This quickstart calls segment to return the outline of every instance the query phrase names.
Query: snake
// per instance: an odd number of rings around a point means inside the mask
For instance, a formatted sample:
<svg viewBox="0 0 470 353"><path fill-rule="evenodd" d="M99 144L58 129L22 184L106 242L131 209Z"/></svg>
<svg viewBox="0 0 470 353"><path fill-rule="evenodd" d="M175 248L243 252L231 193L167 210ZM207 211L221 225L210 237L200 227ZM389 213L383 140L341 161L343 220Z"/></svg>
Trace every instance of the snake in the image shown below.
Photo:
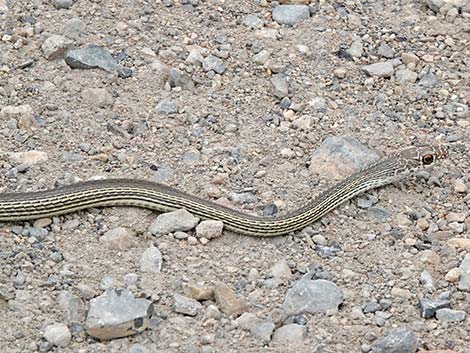
<svg viewBox="0 0 470 353"><path fill-rule="evenodd" d="M325 190L304 206L283 216L275 217L266 217L251 215L186 193L165 185L150 181L135 179L108 179L84 181L43 191L11 193L0 193L0 221L26 221L62 215L90 208L100 207L121 206L141 207L161 212L168 212L184 209L193 215L205 220L218 220L223 222L223 228L243 235L259 237L269 237L289 234L307 227L343 203L364 192L401 180L414 171L434 163L449 156L446 146L429 145L413 146L402 149L380 158Z"/></svg>

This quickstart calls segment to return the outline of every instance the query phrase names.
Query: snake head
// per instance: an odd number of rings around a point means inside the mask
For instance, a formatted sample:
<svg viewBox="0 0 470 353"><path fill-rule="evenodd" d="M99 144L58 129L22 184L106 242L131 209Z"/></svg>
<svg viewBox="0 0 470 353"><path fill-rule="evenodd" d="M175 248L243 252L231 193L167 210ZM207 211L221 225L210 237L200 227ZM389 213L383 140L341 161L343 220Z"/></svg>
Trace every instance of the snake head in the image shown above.
<svg viewBox="0 0 470 353"><path fill-rule="evenodd" d="M396 153L396 156L403 161L410 167L421 167L431 165L438 161L448 157L448 152L447 148L443 145L432 145L428 144L430 145L413 146L402 150Z"/></svg>

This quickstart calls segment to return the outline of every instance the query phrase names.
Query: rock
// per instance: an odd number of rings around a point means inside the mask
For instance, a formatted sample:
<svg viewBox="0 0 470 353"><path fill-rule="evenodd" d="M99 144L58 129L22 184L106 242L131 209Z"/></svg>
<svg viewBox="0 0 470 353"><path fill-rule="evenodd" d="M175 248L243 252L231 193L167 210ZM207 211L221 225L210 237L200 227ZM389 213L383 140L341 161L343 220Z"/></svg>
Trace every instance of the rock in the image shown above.
<svg viewBox="0 0 470 353"><path fill-rule="evenodd" d="M439 13L440 8L446 4L446 0L425 0L426 3L428 7L432 10L437 13Z"/></svg>
<svg viewBox="0 0 470 353"><path fill-rule="evenodd" d="M70 292L65 290L61 291L57 299L59 305L62 310L66 315L66 322L69 324L79 323L82 319L79 314L79 310L82 303L79 297L76 296Z"/></svg>
<svg viewBox="0 0 470 353"><path fill-rule="evenodd" d="M289 88L286 74L280 73L279 74L275 74L271 76L271 81L273 88L273 92L276 97L280 99L281 99L288 96L289 92Z"/></svg>
<svg viewBox="0 0 470 353"><path fill-rule="evenodd" d="M54 0L54 7L57 9L67 9L71 8L74 2L72 1L74 0Z"/></svg>
<svg viewBox="0 0 470 353"><path fill-rule="evenodd" d="M213 71L218 74L222 74L226 71L226 67L223 61L219 58L215 56L211 55L209 55L204 59L202 64L204 71L208 72L209 71Z"/></svg>
<svg viewBox="0 0 470 353"><path fill-rule="evenodd" d="M398 81L404 83L415 83L418 75L417 73L411 70L404 68L406 69L400 69L396 71L395 76Z"/></svg>
<svg viewBox="0 0 470 353"><path fill-rule="evenodd" d="M134 244L134 239L127 229L123 227L117 227L106 232L103 236L99 238L100 243L104 244L107 247L111 249L122 250L128 249L130 247Z"/></svg>
<svg viewBox="0 0 470 353"><path fill-rule="evenodd" d="M196 226L196 235L199 239L200 238L212 239L220 237L222 235L223 227L224 226L222 221L212 220L204 220Z"/></svg>
<svg viewBox="0 0 470 353"><path fill-rule="evenodd" d="M114 105L114 99L110 93L106 89L102 88L86 88L81 91L81 96L83 100L92 105L99 108L103 108Z"/></svg>
<svg viewBox="0 0 470 353"><path fill-rule="evenodd" d="M280 24L292 26L298 23L303 20L310 18L310 11L308 5L279 5L274 8L272 14L273 20Z"/></svg>
<svg viewBox="0 0 470 353"><path fill-rule="evenodd" d="M251 335L252 335L257 338L263 343L267 343L271 340L271 336L274 330L275 326L275 324L270 320L266 320L256 323L250 330Z"/></svg>
<svg viewBox="0 0 470 353"><path fill-rule="evenodd" d="M155 109L155 110L158 114L165 115L175 114L177 113L177 109L176 102L172 100L161 100L157 105Z"/></svg>
<svg viewBox="0 0 470 353"><path fill-rule="evenodd" d="M415 353L418 347L418 341L411 331L404 327L402 327L389 332L384 336L375 340L372 345L372 352L377 353Z"/></svg>
<svg viewBox="0 0 470 353"><path fill-rule="evenodd" d="M137 343L134 343L129 349L129 353L150 353L150 352L146 347L141 344Z"/></svg>
<svg viewBox="0 0 470 353"><path fill-rule="evenodd" d="M66 324L60 323L56 323L46 327L44 333L44 338L50 343L55 346L62 347L62 348L66 347L70 344L71 340L71 333L69 329Z"/></svg>
<svg viewBox="0 0 470 353"><path fill-rule="evenodd" d="M30 105L21 105L17 106L5 106L1 109L0 114L0 119L6 121L12 119L16 120L19 127L23 129L30 129L33 123L33 110Z"/></svg>
<svg viewBox="0 0 470 353"><path fill-rule="evenodd" d="M148 231L154 235L162 235L178 231L187 231L192 229L199 223L199 218L192 215L187 211L183 209L176 211L160 214L150 226Z"/></svg>
<svg viewBox="0 0 470 353"><path fill-rule="evenodd" d="M208 306L206 310L206 316L208 319L213 318L217 320L219 320L222 316L221 312L220 311L216 306L211 304L211 305Z"/></svg>
<svg viewBox="0 0 470 353"><path fill-rule="evenodd" d="M275 331L272 339L274 343L281 344L297 344L303 342L305 338L307 331L307 327L302 325L296 324L288 324L279 328Z"/></svg>
<svg viewBox="0 0 470 353"><path fill-rule="evenodd" d="M253 62L254 62L259 65L264 65L267 61L271 55L271 52L264 50L260 51L260 52L253 56Z"/></svg>
<svg viewBox="0 0 470 353"><path fill-rule="evenodd" d="M326 139L312 154L310 161L310 171L318 174L323 178L337 180L355 172L378 159L378 155L354 138L347 136L334 136Z"/></svg>
<svg viewBox="0 0 470 353"><path fill-rule="evenodd" d="M86 28L86 25L84 21L79 18L72 18L66 22L65 23L63 30L64 35L69 38L76 40L80 38L83 34Z"/></svg>
<svg viewBox="0 0 470 353"><path fill-rule="evenodd" d="M67 52L64 58L65 62L72 68L79 69L93 69L98 68L110 72L114 72L118 70L119 66L115 60L107 50L103 48L98 46L93 45L85 48L71 50L67 51Z"/></svg>
<svg viewBox="0 0 470 353"><path fill-rule="evenodd" d="M325 99L325 98L317 96L317 97L312 98L308 103L310 107L316 111L323 112L325 112L327 108L327 103Z"/></svg>
<svg viewBox="0 0 470 353"><path fill-rule="evenodd" d="M435 315L437 310L444 308L449 308L450 306L450 301L447 299L434 299L424 298L419 301L419 304L421 313L421 317L426 319L431 318Z"/></svg>
<svg viewBox="0 0 470 353"><path fill-rule="evenodd" d="M323 279L313 280L303 279L295 282L292 288L288 290L283 306L283 307L289 315L293 315L305 313L311 313L311 314L319 312L324 313L336 313L339 305L343 302L343 295L342 290L337 287L334 283Z"/></svg>
<svg viewBox="0 0 470 353"><path fill-rule="evenodd" d="M140 268L142 272L153 273L160 273L161 271L163 259L160 251L156 246L151 245L150 247L143 252L140 262Z"/></svg>
<svg viewBox="0 0 470 353"><path fill-rule="evenodd" d="M207 300L213 300L214 298L214 288L211 286L204 285L196 283L190 283L184 286L184 293L189 297L200 301Z"/></svg>
<svg viewBox="0 0 470 353"><path fill-rule="evenodd" d="M198 312L202 309L202 306L197 300L183 296L179 294L174 294L174 312L184 314L190 316L196 316Z"/></svg>
<svg viewBox="0 0 470 353"><path fill-rule="evenodd" d="M247 27L251 29L261 29L264 25L264 21L260 18L254 15L249 14L242 17L242 24Z"/></svg>
<svg viewBox="0 0 470 353"><path fill-rule="evenodd" d="M446 220L449 222L464 222L466 218L466 214L462 212L451 212L446 215Z"/></svg>
<svg viewBox="0 0 470 353"><path fill-rule="evenodd" d="M52 35L44 41L41 47L43 53L47 60L55 60L63 57L68 48L74 43L69 39L63 36L59 35Z"/></svg>
<svg viewBox="0 0 470 353"><path fill-rule="evenodd" d="M458 286L458 289L462 291L470 291L470 254L466 254L462 262L459 267L460 273L460 278Z"/></svg>
<svg viewBox="0 0 470 353"><path fill-rule="evenodd" d="M197 46L192 48L191 48L189 53L185 61L187 63L198 66L202 66L204 60L204 56L202 54L204 50L203 48Z"/></svg>
<svg viewBox="0 0 470 353"><path fill-rule="evenodd" d="M461 272L459 268L453 268L447 272L445 276L445 280L452 283L459 281L461 274Z"/></svg>
<svg viewBox="0 0 470 353"><path fill-rule="evenodd" d="M45 152L33 150L25 152L15 152L7 153L8 158L12 163L19 164L24 164L29 166L46 162L48 159L48 154Z"/></svg>
<svg viewBox="0 0 470 353"><path fill-rule="evenodd" d="M238 316L247 311L248 311L248 306L244 300L238 299L230 288L225 284L221 282L217 282L214 288L214 294L216 302L221 311L230 316Z"/></svg>
<svg viewBox="0 0 470 353"><path fill-rule="evenodd" d="M85 327L88 334L93 337L104 340L128 336L144 331L148 326L150 317L153 312L153 306L151 301L142 298L136 299L128 289L112 289L106 291L104 294L90 301L90 307L87 315Z"/></svg>
<svg viewBox="0 0 470 353"><path fill-rule="evenodd" d="M351 45L347 51L347 52L350 56L355 58L359 58L362 56L363 52L363 46L361 38L354 40Z"/></svg>
<svg viewBox="0 0 470 353"><path fill-rule="evenodd" d="M428 88L433 88L438 86L439 84L439 82L435 75L431 73L427 73L420 78L418 82L418 85Z"/></svg>
<svg viewBox="0 0 470 353"><path fill-rule="evenodd" d="M262 320L255 315L251 313L245 312L240 317L236 319L236 321L240 328L244 330L249 331Z"/></svg>
<svg viewBox="0 0 470 353"><path fill-rule="evenodd" d="M394 72L394 68L392 63L388 62L378 62L380 63L376 63L368 65L363 66L362 68L368 75L380 77L387 78L392 76Z"/></svg>
<svg viewBox="0 0 470 353"><path fill-rule="evenodd" d="M454 182L454 191L458 193L466 193L468 190L468 188L463 179L456 179Z"/></svg>
<svg viewBox="0 0 470 353"><path fill-rule="evenodd" d="M470 239L464 238L451 238L446 242L454 247L462 249L468 251L470 251Z"/></svg>
<svg viewBox="0 0 470 353"><path fill-rule="evenodd" d="M292 277L292 274L287 262L285 258L281 258L281 259L277 261L271 269L270 268L269 274L271 277L282 278L286 278L288 279Z"/></svg>
<svg viewBox="0 0 470 353"><path fill-rule="evenodd" d="M457 310L453 310L448 308L444 308L436 311L436 317L439 321L447 323L448 322L459 322L464 321L466 316L466 312L465 311Z"/></svg>

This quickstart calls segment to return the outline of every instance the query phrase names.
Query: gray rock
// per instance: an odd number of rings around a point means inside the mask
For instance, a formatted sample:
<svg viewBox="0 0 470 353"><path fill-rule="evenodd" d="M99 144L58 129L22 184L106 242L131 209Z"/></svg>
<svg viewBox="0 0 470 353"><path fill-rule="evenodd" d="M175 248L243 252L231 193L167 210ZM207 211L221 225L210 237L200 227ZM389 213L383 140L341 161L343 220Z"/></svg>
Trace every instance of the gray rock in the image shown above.
<svg viewBox="0 0 470 353"><path fill-rule="evenodd" d="M85 22L79 18L72 18L65 23L63 30L64 35L69 38L74 39L79 39L85 30L86 26Z"/></svg>
<svg viewBox="0 0 470 353"><path fill-rule="evenodd" d="M433 88L438 86L439 84L439 82L435 75L431 73L427 73L420 78L418 82L418 85L428 88Z"/></svg>
<svg viewBox="0 0 470 353"><path fill-rule="evenodd" d="M266 63L271 54L269 51L265 50L261 50L260 52L253 56L253 62L254 62L259 65L262 65Z"/></svg>
<svg viewBox="0 0 470 353"><path fill-rule="evenodd" d="M261 340L263 342L261 343L266 343L270 341L271 340L271 336L274 330L275 326L274 322L270 320L265 320L257 323L251 328L250 333L255 337Z"/></svg>
<svg viewBox="0 0 470 353"><path fill-rule="evenodd" d="M160 273L161 271L163 259L160 250L156 247L152 245L147 249L146 249L142 255L140 263L140 267L142 272L155 273Z"/></svg>
<svg viewBox="0 0 470 353"><path fill-rule="evenodd" d="M421 313L421 317L426 319L431 318L435 315L437 310L450 307L450 301L447 299L434 299L424 298L419 301L419 304Z"/></svg>
<svg viewBox="0 0 470 353"><path fill-rule="evenodd" d="M129 349L129 353L150 353L150 351L143 345L139 343L134 343Z"/></svg>
<svg viewBox="0 0 470 353"><path fill-rule="evenodd" d="M199 239L200 238L212 239L220 237L222 235L223 227L224 226L222 221L212 220L205 220L196 226L196 235Z"/></svg>
<svg viewBox="0 0 470 353"><path fill-rule="evenodd" d="M249 14L251 15L247 15L242 18L242 24L250 28L251 29L261 29L264 25L264 20L254 15Z"/></svg>
<svg viewBox="0 0 470 353"><path fill-rule="evenodd" d="M240 317L236 319L236 321L240 328L244 330L249 331L257 324L262 320L259 318L254 314L246 312L247 313L243 313Z"/></svg>
<svg viewBox="0 0 470 353"><path fill-rule="evenodd" d="M458 289L462 291L470 291L470 254L466 254L466 255L463 260L459 267L460 273L460 277L458 285Z"/></svg>
<svg viewBox="0 0 470 353"><path fill-rule="evenodd" d="M44 338L50 343L55 346L62 347L62 348L66 347L70 344L71 340L71 333L69 329L66 324L60 323L56 323L46 327L44 333Z"/></svg>
<svg viewBox="0 0 470 353"><path fill-rule="evenodd" d="M71 8L74 2L73 0L54 0L54 7L57 9L67 9Z"/></svg>
<svg viewBox="0 0 470 353"><path fill-rule="evenodd" d="M215 73L222 74L226 71L226 67L223 61L219 58L212 55L208 55L203 61L203 67L204 71L208 72L209 71L214 71Z"/></svg>
<svg viewBox="0 0 470 353"><path fill-rule="evenodd" d="M394 72L394 68L392 63L390 62L378 62L380 63L376 63L368 65L363 66L362 68L368 75L387 78L392 76Z"/></svg>
<svg viewBox="0 0 470 353"><path fill-rule="evenodd" d="M446 1L444 0L426 0L425 2L430 9L437 13L439 13L439 9L444 5L446 4Z"/></svg>
<svg viewBox="0 0 470 353"><path fill-rule="evenodd" d="M347 53L353 57L358 58L359 58L362 56L363 52L363 46L361 38L354 40L350 47L347 51Z"/></svg>
<svg viewBox="0 0 470 353"><path fill-rule="evenodd" d="M362 168L378 159L378 155L367 147L354 138L347 136L334 136L326 139L312 154L310 162L310 171L319 174L321 177L331 179L340 179Z"/></svg>
<svg viewBox="0 0 470 353"><path fill-rule="evenodd" d="M85 327L88 334L93 337L104 340L123 337L142 332L148 327L149 319L153 312L153 305L151 301L141 298L135 299L131 292L126 289L113 289L107 291L102 295L90 301L90 307L87 315Z"/></svg>
<svg viewBox="0 0 470 353"><path fill-rule="evenodd" d="M196 316L198 312L202 309L202 305L196 300L191 298L186 297L176 293L175 295L174 293L174 312L179 313L190 316Z"/></svg>
<svg viewBox="0 0 470 353"><path fill-rule="evenodd" d="M466 315L466 311L457 310L453 310L448 308L444 308L436 311L436 317L439 321L447 323L448 322L460 322L464 320L465 320Z"/></svg>
<svg viewBox="0 0 470 353"><path fill-rule="evenodd" d="M381 207L370 207L367 211L367 217L374 220L381 222L385 221L391 217L391 213L388 209Z"/></svg>
<svg viewBox="0 0 470 353"><path fill-rule="evenodd" d="M150 226L148 231L154 235L162 235L178 231L187 231L192 229L199 223L199 218L192 216L188 211L181 209L183 210L179 210L167 213L160 214Z"/></svg>
<svg viewBox="0 0 470 353"><path fill-rule="evenodd" d="M362 195L357 198L357 205L358 207L363 209L367 209L371 207L378 202L378 200L375 196L369 195Z"/></svg>
<svg viewBox="0 0 470 353"><path fill-rule="evenodd" d="M398 81L404 83L408 82L413 83L415 83L418 75L417 73L411 70L405 68L396 71L395 76Z"/></svg>
<svg viewBox="0 0 470 353"><path fill-rule="evenodd" d="M168 115L177 113L177 109L176 102L172 100L161 100L157 105L155 109L158 114L164 115Z"/></svg>
<svg viewBox="0 0 470 353"><path fill-rule="evenodd" d="M394 51L389 45L385 43L381 43L381 44L378 49L378 55L390 59L394 57L395 56L395 52Z"/></svg>
<svg viewBox="0 0 470 353"><path fill-rule="evenodd" d="M97 68L102 69L109 72L114 72L118 70L118 65L115 60L107 50L103 48L98 46L93 45L85 48L70 50L67 52L64 58L65 62L72 68L79 69L93 69Z"/></svg>
<svg viewBox="0 0 470 353"><path fill-rule="evenodd" d="M189 75L175 68L171 68L169 71L169 83L171 87L180 87L184 89L190 90L194 88L194 83Z"/></svg>
<svg viewBox="0 0 470 353"><path fill-rule="evenodd" d="M159 167L155 172L152 179L155 182L160 183L172 177L176 174L176 172L173 168L169 167Z"/></svg>
<svg viewBox="0 0 470 353"><path fill-rule="evenodd" d="M404 327L402 327L389 332L384 336L375 340L372 345L372 352L377 353L415 353L418 347L418 341L411 331Z"/></svg>
<svg viewBox="0 0 470 353"><path fill-rule="evenodd" d="M59 295L57 299L59 305L62 310L65 314L67 324L79 323L82 319L79 313L80 308L82 304L82 302L79 297L76 296L72 293L68 291L62 291Z"/></svg>
<svg viewBox="0 0 470 353"><path fill-rule="evenodd" d="M327 103L325 99L325 98L318 96L313 98L308 102L309 106L316 111L324 112L327 108Z"/></svg>
<svg viewBox="0 0 470 353"><path fill-rule="evenodd" d="M276 330L273 335L273 339L272 339L274 343L283 344L297 344L303 342L305 338L307 331L306 326L301 325L293 323L294 324L288 324L281 327Z"/></svg>
<svg viewBox="0 0 470 353"><path fill-rule="evenodd" d="M273 18L277 23L292 26L298 23L303 20L310 18L310 11L308 5L279 5L274 8L272 15Z"/></svg>
<svg viewBox="0 0 470 353"><path fill-rule="evenodd" d="M288 91L289 87L288 86L287 76L282 73L278 73L280 74L273 74L271 78L271 82L273 86L273 92L276 97L280 99L284 98L284 97L288 96L289 92Z"/></svg>
<svg viewBox="0 0 470 353"><path fill-rule="evenodd" d="M303 279L294 283L293 287L288 290L283 306L287 313L290 315L305 313L315 313L319 312L326 313L336 313L339 305L343 302L343 294L341 289L336 286L333 282L321 279L315 280Z"/></svg>
<svg viewBox="0 0 470 353"><path fill-rule="evenodd" d="M63 57L68 48L73 44L71 40L63 36L59 35L52 35L43 42L41 48L45 57L49 60L55 60Z"/></svg>

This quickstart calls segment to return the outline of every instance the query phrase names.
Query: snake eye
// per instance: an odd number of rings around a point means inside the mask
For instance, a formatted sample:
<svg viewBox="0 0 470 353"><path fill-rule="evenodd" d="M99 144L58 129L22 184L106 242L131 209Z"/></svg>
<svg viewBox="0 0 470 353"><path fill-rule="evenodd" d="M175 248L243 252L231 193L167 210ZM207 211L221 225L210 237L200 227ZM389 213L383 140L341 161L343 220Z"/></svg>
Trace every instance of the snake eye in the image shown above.
<svg viewBox="0 0 470 353"><path fill-rule="evenodd" d="M422 156L422 161L423 165L429 165L433 163L434 161L434 155L430 154L429 154Z"/></svg>

